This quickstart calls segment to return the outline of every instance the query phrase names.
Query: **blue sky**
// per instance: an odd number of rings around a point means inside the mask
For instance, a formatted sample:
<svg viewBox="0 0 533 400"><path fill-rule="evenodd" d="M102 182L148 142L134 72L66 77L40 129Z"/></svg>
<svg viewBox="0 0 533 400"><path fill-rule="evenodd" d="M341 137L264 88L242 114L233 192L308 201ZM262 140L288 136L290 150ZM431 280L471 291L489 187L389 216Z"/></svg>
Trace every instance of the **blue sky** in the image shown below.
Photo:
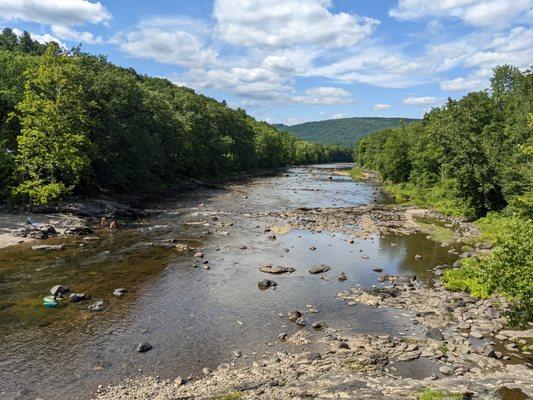
<svg viewBox="0 0 533 400"><path fill-rule="evenodd" d="M233 107L243 107L252 115L262 120L292 124L306 121L355 116L390 116L421 117L425 111L444 102L447 97L458 98L470 91L488 87L492 68L498 64L509 63L525 69L533 65L533 0L266 0L103 0L99 2L84 0L0 0L0 25L28 31L39 41L56 40L69 48L82 42L84 50L96 54L106 54L113 63L134 68L141 73L168 78L178 84L192 87L198 92L226 101Z"/></svg>

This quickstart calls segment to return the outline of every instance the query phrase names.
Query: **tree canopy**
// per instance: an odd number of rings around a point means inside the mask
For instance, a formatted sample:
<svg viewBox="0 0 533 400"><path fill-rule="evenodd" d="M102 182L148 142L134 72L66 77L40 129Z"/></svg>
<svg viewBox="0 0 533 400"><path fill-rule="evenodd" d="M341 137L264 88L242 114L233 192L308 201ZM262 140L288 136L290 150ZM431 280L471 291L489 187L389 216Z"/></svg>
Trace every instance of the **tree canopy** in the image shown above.
<svg viewBox="0 0 533 400"><path fill-rule="evenodd" d="M533 153L533 74L531 70L523 72L509 65L503 65L494 69L490 90L469 93L460 100L449 99L446 104L427 112L422 121L378 132L360 140L356 146L355 159L360 166L379 171L385 180L402 185L418 193L437 191L454 203L457 213L479 217L490 211L503 209L507 206L514 207L517 212L533 215L532 189L533 185L532 159Z"/></svg>
<svg viewBox="0 0 533 400"><path fill-rule="evenodd" d="M0 76L0 198L18 202L43 203L72 194L101 193L151 193L163 190L186 177L222 177L253 170L299 164L351 160L352 149L336 146L327 146L303 141L264 122L257 121L241 109L231 109L226 104L196 93L191 89L174 85L168 80L140 75L132 69L121 68L108 62L105 57L86 54L78 48L66 51L53 42L46 46L33 41L26 32L20 37L7 27L0 35L0 63L4 71Z"/></svg>

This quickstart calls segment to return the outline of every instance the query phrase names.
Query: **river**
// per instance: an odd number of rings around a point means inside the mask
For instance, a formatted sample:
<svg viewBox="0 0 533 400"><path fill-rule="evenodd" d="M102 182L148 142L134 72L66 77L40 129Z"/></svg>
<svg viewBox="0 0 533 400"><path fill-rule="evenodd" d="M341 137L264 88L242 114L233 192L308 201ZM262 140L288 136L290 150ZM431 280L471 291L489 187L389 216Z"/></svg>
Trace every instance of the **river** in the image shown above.
<svg viewBox="0 0 533 400"><path fill-rule="evenodd" d="M326 232L315 233L297 230L276 233L276 240L269 239L268 226L283 226L283 222L263 215L267 211L291 210L300 207L344 207L384 200L373 184L353 182L349 176L331 171L346 169L348 165L293 167L280 174L227 185L220 189L198 189L152 205L153 216L128 224L120 224L117 231L100 230L95 233L101 239L86 243L80 238L49 238L46 243L63 243L67 246L60 252L35 252L27 243L0 250L0 399L88 399L99 385L116 384L127 378L147 374L163 377L188 376L201 377L203 367L213 368L224 362L249 363L263 353L291 346L278 341L278 334L296 329L278 314L294 309L304 310L311 306L319 311L313 317L345 331L378 334L410 334L418 328L403 315L391 310L348 305L337 298L336 292L357 284L368 286L378 284L378 275L372 269L378 266L390 274L407 273L421 275L436 264L454 261L446 249L421 234L376 236L357 238ZM87 311L87 302L63 304L57 309L44 309L42 299L56 283L66 285L74 290L108 302L108 308L101 312ZM194 259L194 252L179 253L175 248L155 245L173 238L205 253L202 260ZM296 268L295 273L279 276L268 276L257 269L263 264L284 265ZM328 264L332 269L325 280L307 270L316 264ZM265 277L278 283L276 290L260 291L256 283ZM144 354L136 352L136 345L145 340L152 344L154 349ZM125 297L115 298L111 292L120 287L128 289ZM338 282L337 276L342 270L348 281ZM423 256L420 261L413 262L416 254ZM202 261L208 261L209 270L204 268ZM236 359L234 350L243 355Z"/></svg>

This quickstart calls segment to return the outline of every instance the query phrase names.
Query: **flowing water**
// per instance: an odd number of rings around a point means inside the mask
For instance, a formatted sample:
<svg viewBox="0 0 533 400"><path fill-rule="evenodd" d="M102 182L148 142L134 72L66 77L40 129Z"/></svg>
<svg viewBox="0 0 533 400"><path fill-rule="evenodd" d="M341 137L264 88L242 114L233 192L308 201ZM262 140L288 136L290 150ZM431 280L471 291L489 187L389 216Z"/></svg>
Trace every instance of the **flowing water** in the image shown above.
<svg viewBox="0 0 533 400"><path fill-rule="evenodd" d="M0 251L0 399L53 399L61 397L72 399L89 399L99 384L119 383L127 377L149 374L165 377L186 376L200 377L202 368L232 361L234 350L243 352L237 363L247 363L264 352L291 348L288 344L278 342L277 335L282 332L292 333L294 326L278 314L294 309L305 310L310 304L320 312L309 315L310 320L320 320L347 332L402 335L415 334L407 313L350 305L335 298L338 292L357 284L367 286L377 284L378 275L371 270L378 265L390 274L409 273L423 276L435 264L454 261L447 249L419 234L404 236L378 236L360 239L337 234L291 230L270 241L264 231L269 224L284 224L256 214L268 211L288 210L300 207L343 207L382 201L374 185L352 181L348 176L330 173L332 166L315 166L303 168L293 168L280 175L258 178L222 189L201 189L153 205L158 212L153 216L113 231L96 231L101 240L84 243L83 238L49 239L46 243L65 243L64 251L40 253L23 244ZM55 309L44 309L42 299L54 284L65 284L75 291L108 301L108 308L101 312L87 311L88 302L63 304ZM180 253L175 249L152 245L169 239L176 239L203 252L211 267L207 270L193 256L194 252ZM260 272L257 267L267 263L286 265L297 269L293 274L272 277ZM307 272L310 267L323 263L331 266L328 281ZM259 291L256 283L263 278L273 279L279 284L276 290ZM134 349L143 340L149 341L154 348L144 355ZM126 297L114 298L111 293L121 286L128 290ZM349 280L340 283L335 276L342 270ZM414 261L416 253L422 255L422 260Z"/></svg>

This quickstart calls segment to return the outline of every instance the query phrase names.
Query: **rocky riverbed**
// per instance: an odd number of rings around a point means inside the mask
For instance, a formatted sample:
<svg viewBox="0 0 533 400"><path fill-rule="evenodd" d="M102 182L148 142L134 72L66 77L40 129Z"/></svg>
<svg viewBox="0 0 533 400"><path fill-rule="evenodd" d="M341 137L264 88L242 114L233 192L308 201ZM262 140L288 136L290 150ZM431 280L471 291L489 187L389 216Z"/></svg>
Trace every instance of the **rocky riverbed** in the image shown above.
<svg viewBox="0 0 533 400"><path fill-rule="evenodd" d="M251 398L279 399L308 398L416 398L428 388L469 398L521 399L532 395L530 362L531 332L507 330L505 312L510 305L500 297L480 301L467 295L446 292L438 282L444 269L457 267L457 259L490 250L490 242L463 249L478 234L474 226L466 221L446 218L425 210L383 203L387 198L376 184L354 182L338 172L347 166L329 167L293 168L279 175L232 183L218 189L203 188L161 201L135 219L121 220L117 229L101 228L97 217L79 220L95 232L78 235L57 235L0 250L0 264L4 279L0 283L0 333L9 345L0 349L0 397L8 399L43 398L98 399ZM64 293L57 308L45 309L41 301L55 285L67 286L75 295ZM34 246L59 246L47 251Z"/></svg>

